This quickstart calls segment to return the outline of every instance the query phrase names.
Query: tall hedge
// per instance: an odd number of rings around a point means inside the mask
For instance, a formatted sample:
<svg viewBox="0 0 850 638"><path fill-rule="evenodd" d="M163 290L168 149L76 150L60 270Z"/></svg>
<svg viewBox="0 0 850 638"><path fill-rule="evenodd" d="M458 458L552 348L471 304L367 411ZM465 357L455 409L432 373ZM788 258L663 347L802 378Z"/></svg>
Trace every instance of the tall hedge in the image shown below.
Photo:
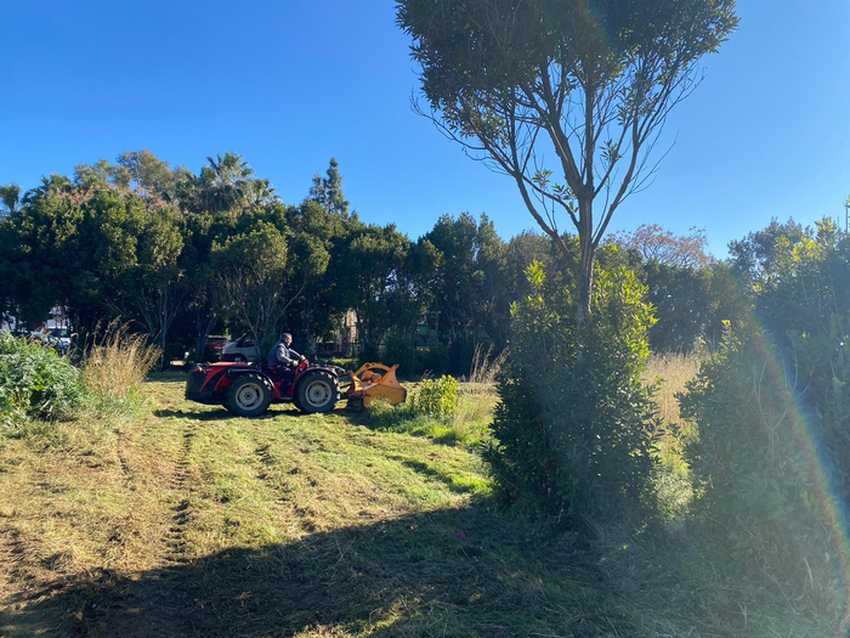
<svg viewBox="0 0 850 638"><path fill-rule="evenodd" d="M653 434L656 419L651 394L641 383L640 375L649 355L647 332L653 320L651 307L644 302L644 288L633 272L621 266L598 270L591 318L582 325L575 324L576 289L569 281L547 276L541 264L533 263L526 272L533 292L512 307L510 356L499 382L500 402L492 425L495 442L487 454L500 495L508 503L532 504L569 527L584 528L591 523L622 519L629 512L638 512L650 488Z"/></svg>
<svg viewBox="0 0 850 638"><path fill-rule="evenodd" d="M770 272L759 282L756 314L733 323L719 352L706 362L682 399L682 414L697 423L699 435L685 450L700 496L695 508L699 519L723 549L724 560L717 563L735 579L757 580L796 603L808 597L822 607L825 619L833 614L836 624L845 613L848 570L843 519L850 496L850 290L850 241L832 234L797 241L779 240Z"/></svg>

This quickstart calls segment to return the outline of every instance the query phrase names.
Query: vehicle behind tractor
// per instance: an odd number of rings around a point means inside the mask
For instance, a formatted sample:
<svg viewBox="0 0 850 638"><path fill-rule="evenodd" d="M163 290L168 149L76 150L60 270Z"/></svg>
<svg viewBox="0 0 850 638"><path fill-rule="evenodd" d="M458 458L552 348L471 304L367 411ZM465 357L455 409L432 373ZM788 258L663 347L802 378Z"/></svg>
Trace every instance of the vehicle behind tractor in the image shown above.
<svg viewBox="0 0 850 638"><path fill-rule="evenodd" d="M320 364L314 365L303 359L294 369L281 366L271 367L261 363L223 361L209 364L198 364L190 371L186 386L186 398L195 402L224 406L236 416L255 417L264 414L271 403L292 402L304 413L330 412L341 398L347 399L350 407L360 409L368 407L371 402L379 399L395 405L406 400L406 391L398 382L395 374L398 366L369 363L350 374L338 366ZM340 388L340 378L344 376L350 376L351 382L343 393Z"/></svg>

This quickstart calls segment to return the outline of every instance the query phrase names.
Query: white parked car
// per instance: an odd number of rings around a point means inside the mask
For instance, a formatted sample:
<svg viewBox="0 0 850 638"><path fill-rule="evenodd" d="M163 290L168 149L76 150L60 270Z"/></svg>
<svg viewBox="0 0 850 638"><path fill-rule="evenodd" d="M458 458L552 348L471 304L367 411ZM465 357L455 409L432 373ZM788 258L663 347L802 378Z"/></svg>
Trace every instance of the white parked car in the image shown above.
<svg viewBox="0 0 850 638"><path fill-rule="evenodd" d="M221 352L221 359L224 361L237 361L256 362L261 360L262 356L259 349L250 335L244 334L237 339L226 343Z"/></svg>

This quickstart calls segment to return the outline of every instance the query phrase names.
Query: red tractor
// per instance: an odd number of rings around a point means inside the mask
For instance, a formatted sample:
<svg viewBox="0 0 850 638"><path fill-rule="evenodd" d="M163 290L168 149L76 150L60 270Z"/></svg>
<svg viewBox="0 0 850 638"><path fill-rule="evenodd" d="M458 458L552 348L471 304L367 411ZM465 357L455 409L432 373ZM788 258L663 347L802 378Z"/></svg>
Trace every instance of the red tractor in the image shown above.
<svg viewBox="0 0 850 638"><path fill-rule="evenodd" d="M330 412L340 399L339 377L346 372L341 368L328 365L312 365L303 358L294 369L283 366L269 367L264 364L241 362L218 362L210 364L198 364L189 372L185 395L187 399L204 404L223 405L233 414L246 417L254 417L263 414L272 402L292 402L304 413Z"/></svg>

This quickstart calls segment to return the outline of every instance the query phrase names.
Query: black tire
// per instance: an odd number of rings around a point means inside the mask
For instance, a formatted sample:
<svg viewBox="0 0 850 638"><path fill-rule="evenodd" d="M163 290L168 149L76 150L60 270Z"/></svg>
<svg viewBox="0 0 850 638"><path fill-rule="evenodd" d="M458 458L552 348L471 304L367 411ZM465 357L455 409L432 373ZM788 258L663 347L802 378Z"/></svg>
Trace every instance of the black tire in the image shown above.
<svg viewBox="0 0 850 638"><path fill-rule="evenodd" d="M340 393L338 379L335 375L323 370L316 370L305 373L299 381L295 392L294 403L304 413L324 413L332 411L339 400Z"/></svg>
<svg viewBox="0 0 850 638"><path fill-rule="evenodd" d="M245 417L256 417L265 413L270 405L272 397L266 382L262 377L256 374L245 374L237 377L228 389L224 406L234 415Z"/></svg>

